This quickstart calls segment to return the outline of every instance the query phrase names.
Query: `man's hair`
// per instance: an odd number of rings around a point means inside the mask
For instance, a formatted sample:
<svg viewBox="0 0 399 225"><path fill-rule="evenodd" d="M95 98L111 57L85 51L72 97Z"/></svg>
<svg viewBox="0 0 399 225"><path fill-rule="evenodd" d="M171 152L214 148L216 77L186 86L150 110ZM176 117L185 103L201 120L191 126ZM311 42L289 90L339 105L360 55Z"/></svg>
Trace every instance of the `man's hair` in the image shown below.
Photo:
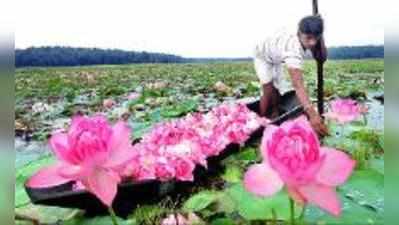
<svg viewBox="0 0 399 225"><path fill-rule="evenodd" d="M310 15L312 16L307 16L301 19L298 26L299 31L302 33L315 36L316 38L320 37L323 33L324 29L324 24L323 20L320 15Z"/></svg>

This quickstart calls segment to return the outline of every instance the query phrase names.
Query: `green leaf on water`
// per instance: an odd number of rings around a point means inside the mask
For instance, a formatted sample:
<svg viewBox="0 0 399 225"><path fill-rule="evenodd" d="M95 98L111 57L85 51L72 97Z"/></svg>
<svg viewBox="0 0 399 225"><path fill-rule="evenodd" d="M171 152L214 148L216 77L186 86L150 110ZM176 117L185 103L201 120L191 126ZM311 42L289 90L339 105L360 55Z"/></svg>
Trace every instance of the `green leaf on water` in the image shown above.
<svg viewBox="0 0 399 225"><path fill-rule="evenodd" d="M202 191L192 196L184 203L183 208L184 210L189 211L195 212L200 211L206 208L217 201L220 195L220 192L212 191Z"/></svg>
<svg viewBox="0 0 399 225"><path fill-rule="evenodd" d="M380 148L381 148L380 143L380 135L375 131L369 128L364 128L359 130L358 130L351 133L349 136L352 139L361 142L364 148L367 148L372 151L372 150L376 150Z"/></svg>
<svg viewBox="0 0 399 225"><path fill-rule="evenodd" d="M258 156L257 155L257 149L251 147L247 147L243 149L237 154L235 156L237 160L248 161L256 161Z"/></svg>
<svg viewBox="0 0 399 225"><path fill-rule="evenodd" d="M385 137L384 133L380 133L379 136L379 141L378 139L380 147L381 147L383 150L385 146L384 141L384 137Z"/></svg>
<svg viewBox="0 0 399 225"><path fill-rule="evenodd" d="M236 205L234 201L229 194L225 191L220 194L220 195L217 202L215 211L225 214L229 214L233 213L236 209Z"/></svg>
<svg viewBox="0 0 399 225"><path fill-rule="evenodd" d="M151 122L135 122L131 120L128 121L128 122L131 126L133 131L133 135L135 139L138 138L142 137L147 131L151 128L152 124Z"/></svg>
<svg viewBox="0 0 399 225"><path fill-rule="evenodd" d="M383 215L379 215L371 210L369 210L363 207L344 197L340 196L341 200L342 210L340 217L335 217L329 214L314 206L308 206L306 210L305 217L306 224L310 224L343 225L353 225L376 224L383 224Z"/></svg>
<svg viewBox="0 0 399 225"><path fill-rule="evenodd" d="M341 200L342 211L340 217L334 217L316 207L310 205L307 209L305 215L305 220L313 224L340 224L344 225L351 224L383 224L384 218L384 176L376 171L370 169L368 170L355 171L347 183L338 189L338 194Z"/></svg>
<svg viewBox="0 0 399 225"><path fill-rule="evenodd" d="M65 221L65 222L61 224L66 225L78 225L76 224L83 225L111 225L113 224L110 216L98 216L93 218L89 218L82 216L81 216ZM124 220L120 218L117 218L117 221L119 225L136 225L137 223L132 219L128 220Z"/></svg>
<svg viewBox="0 0 399 225"><path fill-rule="evenodd" d="M44 206L29 204L26 205L15 209L15 212L19 215L23 215L38 220L42 224L54 224L60 221L67 220L75 216L79 211L80 210L64 208L56 207ZM28 223L21 223L24 224L30 224Z"/></svg>
<svg viewBox="0 0 399 225"><path fill-rule="evenodd" d="M241 167L245 166L255 161L259 160L259 156L258 156L255 148L249 147L248 147L241 149L239 152L232 155L223 160L222 163L223 165L228 166L233 164L238 165Z"/></svg>
<svg viewBox="0 0 399 225"><path fill-rule="evenodd" d="M157 203L146 205L140 205L140 207L136 208L130 216L129 214L129 218L133 219L139 224L159 224L163 217L164 216L171 213L171 208L170 210L166 204L165 206L165 202L162 201Z"/></svg>
<svg viewBox="0 0 399 225"><path fill-rule="evenodd" d="M236 205L239 215L248 220L263 220L272 218L272 209L274 209L277 215L277 218L286 220L290 217L289 200L288 196L285 191L281 191L275 195L267 198L258 197L246 191L242 183L235 184L226 190L227 194L232 198ZM296 213L298 217L300 212L300 207L296 207Z"/></svg>
<svg viewBox="0 0 399 225"><path fill-rule="evenodd" d="M27 204L31 201L30 200L26 193L24 186L26 180L41 168L48 165L52 164L55 160L53 156L45 156L38 160L36 160L18 169L17 169L16 173L15 194L15 207L19 207Z"/></svg>
<svg viewBox="0 0 399 225"><path fill-rule="evenodd" d="M340 187L340 191L345 194L345 196L360 205L374 210L379 213L384 213L384 175L372 169L368 169L364 170L355 171L347 183Z"/></svg>
<svg viewBox="0 0 399 225"><path fill-rule="evenodd" d="M218 218L214 220L211 223L211 225L234 225L236 224L235 221L229 218Z"/></svg>
<svg viewBox="0 0 399 225"><path fill-rule="evenodd" d="M375 170L381 173L382 174L384 174L384 168L385 170L384 163L384 159L382 155L382 157L380 156L374 156L370 161L370 168Z"/></svg>
<svg viewBox="0 0 399 225"><path fill-rule="evenodd" d="M358 142L355 140L349 138L343 137L338 137L330 136L323 139L323 145L330 147L344 150L348 152L353 152L358 148L359 142Z"/></svg>
<svg viewBox="0 0 399 225"><path fill-rule="evenodd" d="M228 166L225 170L225 172L222 176L223 179L227 182L233 183L237 183L241 181L242 173L241 169L240 167L235 165L230 165L232 166Z"/></svg>
<svg viewBox="0 0 399 225"><path fill-rule="evenodd" d="M164 117L169 118L178 117L190 112L192 112L196 110L198 106L198 100L196 99L191 99L172 105L166 106L161 108L161 115Z"/></svg>

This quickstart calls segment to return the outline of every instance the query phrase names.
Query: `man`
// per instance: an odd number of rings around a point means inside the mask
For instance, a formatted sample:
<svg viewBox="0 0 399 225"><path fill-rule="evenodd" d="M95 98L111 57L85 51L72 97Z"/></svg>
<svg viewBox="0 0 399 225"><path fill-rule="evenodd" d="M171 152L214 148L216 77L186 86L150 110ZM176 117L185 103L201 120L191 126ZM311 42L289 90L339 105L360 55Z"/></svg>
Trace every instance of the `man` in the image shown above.
<svg viewBox="0 0 399 225"><path fill-rule="evenodd" d="M327 56L324 42L322 36L324 27L322 17L318 16L308 16L302 19L299 23L297 32L281 31L271 36L256 46L254 61L256 73L262 85L262 94L259 111L261 115L271 118L278 116L278 110L281 96L294 90L299 103L303 106L304 111L307 115L312 126L319 135L323 136L328 134L327 128L324 124L322 118L312 105L304 85L303 72L303 64L305 53L309 49L312 53L314 59L325 62ZM283 64L285 64L290 78L285 77L283 71Z"/></svg>

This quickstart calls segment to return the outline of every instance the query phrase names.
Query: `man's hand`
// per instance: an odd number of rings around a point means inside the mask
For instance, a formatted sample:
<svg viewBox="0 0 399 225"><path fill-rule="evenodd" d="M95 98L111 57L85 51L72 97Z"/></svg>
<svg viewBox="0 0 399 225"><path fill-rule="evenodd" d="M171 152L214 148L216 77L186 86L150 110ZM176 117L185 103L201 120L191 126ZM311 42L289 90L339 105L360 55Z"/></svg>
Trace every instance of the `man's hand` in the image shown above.
<svg viewBox="0 0 399 225"><path fill-rule="evenodd" d="M311 108L311 103L308 96L304 86L303 77L303 73L301 70L292 68L288 68L288 71L291 76L292 81L296 92L296 94L301 104L305 107L305 111L309 118L311 124L314 130L321 136L325 136L328 134L328 130L319 114L312 106Z"/></svg>
<svg viewBox="0 0 399 225"><path fill-rule="evenodd" d="M321 137L326 136L329 134L328 129L324 123L322 119L318 113L312 108L306 110L307 115L308 113L310 123L315 131L321 136Z"/></svg>

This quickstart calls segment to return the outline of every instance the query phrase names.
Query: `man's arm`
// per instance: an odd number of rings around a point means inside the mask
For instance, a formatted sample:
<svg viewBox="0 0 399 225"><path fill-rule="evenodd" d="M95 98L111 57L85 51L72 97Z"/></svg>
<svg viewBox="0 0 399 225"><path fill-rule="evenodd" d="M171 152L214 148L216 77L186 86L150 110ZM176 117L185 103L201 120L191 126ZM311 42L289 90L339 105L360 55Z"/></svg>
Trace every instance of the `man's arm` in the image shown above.
<svg viewBox="0 0 399 225"><path fill-rule="evenodd" d="M288 71L291 77L293 85L295 89L298 98L300 102L304 108L305 112L308 116L311 124L312 126L319 135L324 136L328 134L328 130L326 126L324 124L318 112L313 108L305 88L303 78L303 74L302 70L294 68L288 68Z"/></svg>

